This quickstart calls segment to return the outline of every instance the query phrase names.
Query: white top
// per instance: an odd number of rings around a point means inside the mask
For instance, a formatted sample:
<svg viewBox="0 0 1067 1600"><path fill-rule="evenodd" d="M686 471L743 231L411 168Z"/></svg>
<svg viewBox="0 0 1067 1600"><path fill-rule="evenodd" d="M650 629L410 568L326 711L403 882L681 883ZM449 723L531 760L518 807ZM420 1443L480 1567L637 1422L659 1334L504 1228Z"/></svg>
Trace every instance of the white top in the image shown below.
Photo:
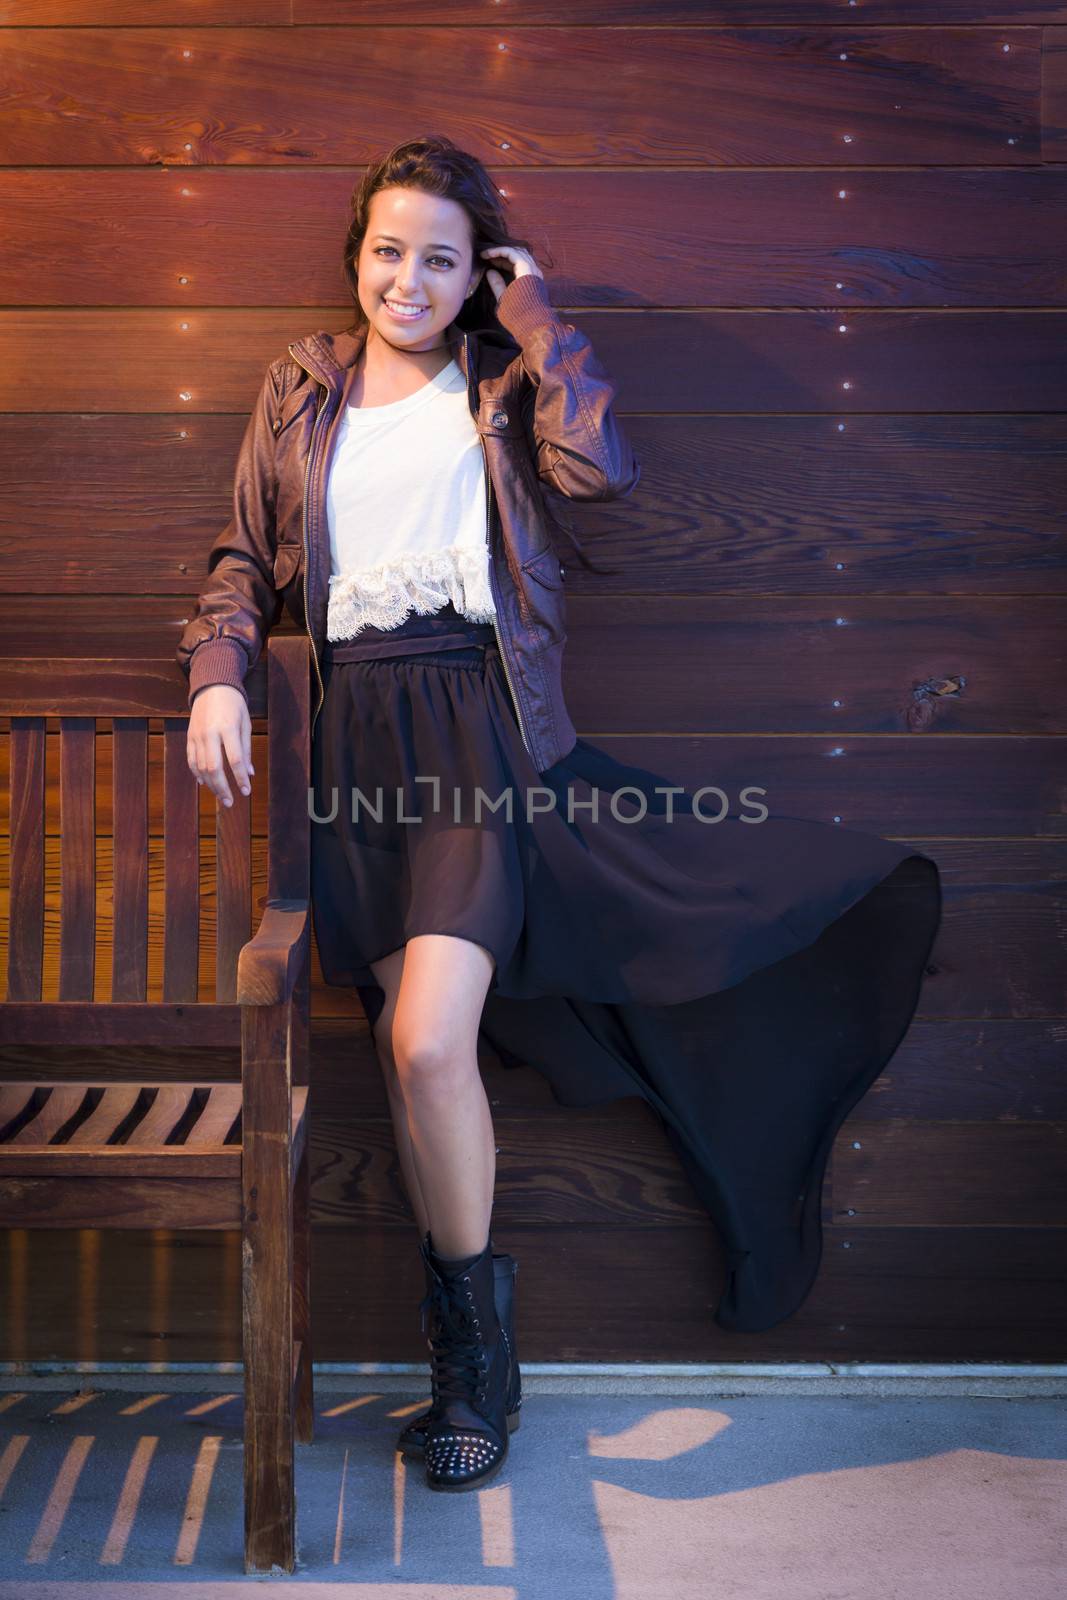
<svg viewBox="0 0 1067 1600"><path fill-rule="evenodd" d="M411 612L434 613L450 600L457 610L474 621L491 622L496 617L488 573L488 500L482 447L468 403L465 378L454 358L440 373L409 396L389 404L367 408L346 407L329 472L327 502L331 563L327 640L347 640L369 624L384 630L398 627Z"/></svg>

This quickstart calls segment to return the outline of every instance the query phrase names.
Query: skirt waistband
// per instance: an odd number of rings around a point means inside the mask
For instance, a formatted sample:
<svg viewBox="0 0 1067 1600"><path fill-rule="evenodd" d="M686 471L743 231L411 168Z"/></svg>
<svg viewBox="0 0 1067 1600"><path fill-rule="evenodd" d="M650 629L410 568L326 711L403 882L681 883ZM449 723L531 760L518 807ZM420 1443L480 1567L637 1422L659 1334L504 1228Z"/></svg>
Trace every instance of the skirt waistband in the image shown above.
<svg viewBox="0 0 1067 1600"><path fill-rule="evenodd" d="M494 643L496 636L493 624L473 621L456 611L451 602L432 614L411 614L400 626L386 630L368 625L350 640L327 641L323 653L324 661L357 661L389 656L425 653Z"/></svg>

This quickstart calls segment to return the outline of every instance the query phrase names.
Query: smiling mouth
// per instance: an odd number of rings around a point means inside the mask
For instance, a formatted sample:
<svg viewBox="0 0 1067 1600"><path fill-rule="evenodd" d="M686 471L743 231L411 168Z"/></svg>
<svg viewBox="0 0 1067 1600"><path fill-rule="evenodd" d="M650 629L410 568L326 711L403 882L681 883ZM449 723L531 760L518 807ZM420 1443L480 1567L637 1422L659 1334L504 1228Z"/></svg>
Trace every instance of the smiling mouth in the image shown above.
<svg viewBox="0 0 1067 1600"><path fill-rule="evenodd" d="M383 297L383 304L397 317L408 320L415 320L429 309L426 305L414 305L391 301L388 297Z"/></svg>

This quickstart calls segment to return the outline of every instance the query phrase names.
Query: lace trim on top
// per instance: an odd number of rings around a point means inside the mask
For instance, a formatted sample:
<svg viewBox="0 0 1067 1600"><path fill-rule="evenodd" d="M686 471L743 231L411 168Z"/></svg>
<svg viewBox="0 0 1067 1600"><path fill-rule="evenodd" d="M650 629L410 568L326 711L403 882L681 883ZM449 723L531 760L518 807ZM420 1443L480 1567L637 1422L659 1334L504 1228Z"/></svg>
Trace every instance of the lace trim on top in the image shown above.
<svg viewBox="0 0 1067 1600"><path fill-rule="evenodd" d="M408 553L382 565L354 573L331 576L326 637L332 642L348 639L368 625L387 631L400 626L413 611L421 615L435 612L451 601L456 610L472 621L493 622L496 613L488 578L488 549L455 544L441 549Z"/></svg>

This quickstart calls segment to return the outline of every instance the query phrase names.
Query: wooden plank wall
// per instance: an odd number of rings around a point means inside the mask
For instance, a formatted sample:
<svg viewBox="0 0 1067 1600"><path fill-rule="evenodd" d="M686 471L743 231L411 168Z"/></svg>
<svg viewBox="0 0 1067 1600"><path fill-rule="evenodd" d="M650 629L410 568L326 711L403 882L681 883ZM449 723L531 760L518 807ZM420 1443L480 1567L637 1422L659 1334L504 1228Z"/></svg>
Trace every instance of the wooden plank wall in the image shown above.
<svg viewBox="0 0 1067 1600"><path fill-rule="evenodd" d="M1067 206L1067 0L720 0L536 0L497 10L477 0L410 0L400 28L385 0L157 0L150 13L126 0L8 0L0 6L0 216L0 435L5 655L116 654L171 663L214 537L227 516L234 457L264 366L298 335L349 321L339 260L350 193L370 158L414 132L445 131L486 161L535 249L550 252L552 299L588 332L611 373L645 474L625 504L576 508L575 529L620 576L569 575L568 697L580 734L688 783L757 770L782 809L914 841L942 865L946 916L918 1018L890 1068L840 1133L827 1184L824 1269L803 1312L769 1334L727 1337L709 1319L718 1291L717 1242L652 1118L636 1100L594 1111L562 1111L537 1076L486 1070L500 1147L494 1231L522 1260L522 1353L529 1359L1061 1359L1065 1004L1064 999ZM420 1359L417 1262L382 1090L356 1000L322 985L316 957L316 1358ZM8 1235L1 1358L234 1359L239 1358L238 1242L230 1236ZM108 880L107 750L98 759L101 884Z"/></svg>

